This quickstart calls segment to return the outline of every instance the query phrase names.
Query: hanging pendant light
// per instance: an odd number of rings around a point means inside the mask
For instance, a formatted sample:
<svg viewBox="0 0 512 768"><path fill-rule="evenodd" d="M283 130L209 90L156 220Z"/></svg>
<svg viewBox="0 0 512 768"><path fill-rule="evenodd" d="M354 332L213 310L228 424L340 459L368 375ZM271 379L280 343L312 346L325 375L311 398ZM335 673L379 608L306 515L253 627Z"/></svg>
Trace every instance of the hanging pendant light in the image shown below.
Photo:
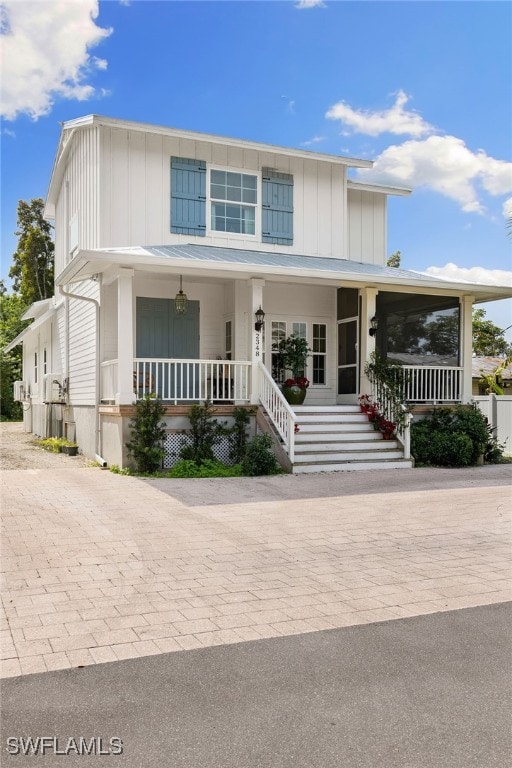
<svg viewBox="0 0 512 768"><path fill-rule="evenodd" d="M188 300L187 295L183 292L182 287L182 277L180 274L180 288L178 292L175 297L175 310L177 314L184 314L187 312L187 308Z"/></svg>

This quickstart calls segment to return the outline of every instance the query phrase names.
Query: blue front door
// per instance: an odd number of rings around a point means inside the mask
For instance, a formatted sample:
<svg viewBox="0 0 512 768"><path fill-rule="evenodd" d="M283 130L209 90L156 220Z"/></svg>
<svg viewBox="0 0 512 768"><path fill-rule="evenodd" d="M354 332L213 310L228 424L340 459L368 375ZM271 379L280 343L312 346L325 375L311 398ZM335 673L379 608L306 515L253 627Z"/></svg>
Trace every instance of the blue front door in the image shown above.
<svg viewBox="0 0 512 768"><path fill-rule="evenodd" d="M136 305L136 358L163 359L199 359L199 301L188 301L186 314L176 314L174 306L174 301L170 299L157 299L137 296ZM158 389L157 394L164 399L179 399L185 396L189 398L194 396L192 389L192 380L197 381L198 366L194 366L195 370L178 366L163 366L153 362L151 369L152 389ZM153 382L158 382L158 386L153 386Z"/></svg>

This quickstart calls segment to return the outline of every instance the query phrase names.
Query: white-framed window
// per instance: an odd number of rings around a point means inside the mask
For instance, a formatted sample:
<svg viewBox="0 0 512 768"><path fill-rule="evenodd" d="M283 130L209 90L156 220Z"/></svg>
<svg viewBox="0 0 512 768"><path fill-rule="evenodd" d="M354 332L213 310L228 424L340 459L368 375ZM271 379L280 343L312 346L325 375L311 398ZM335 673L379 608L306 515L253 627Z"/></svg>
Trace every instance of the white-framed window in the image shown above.
<svg viewBox="0 0 512 768"><path fill-rule="evenodd" d="M273 378L276 382L281 383L284 381L284 370L281 363L281 356L278 352L278 346L280 341L285 339L287 334L285 321L271 321L271 373Z"/></svg>
<svg viewBox="0 0 512 768"><path fill-rule="evenodd" d="M38 382L38 354L36 351L34 354L34 383L37 384Z"/></svg>
<svg viewBox="0 0 512 768"><path fill-rule="evenodd" d="M326 385L326 380L327 341L327 325L324 323L313 323L312 326L312 385Z"/></svg>
<svg viewBox="0 0 512 768"><path fill-rule="evenodd" d="M232 360L232 341L233 343L232 329L233 325L231 320L225 322L225 360Z"/></svg>
<svg viewBox="0 0 512 768"><path fill-rule="evenodd" d="M258 175L241 173L217 169L211 169L209 182L210 200L210 226L212 231L249 235L256 235L256 224L258 200Z"/></svg>
<svg viewBox="0 0 512 768"><path fill-rule="evenodd" d="M47 370L47 351L46 346L43 350L43 374L46 375L48 371Z"/></svg>
<svg viewBox="0 0 512 768"><path fill-rule="evenodd" d="M307 340L312 352L307 361L306 368L301 374L310 378L311 385L325 386L327 382L327 323L309 323L301 321L294 321L290 323L283 321L271 321L271 374L276 382L283 383L286 374L282 368L280 356L277 350L280 341L290 333Z"/></svg>

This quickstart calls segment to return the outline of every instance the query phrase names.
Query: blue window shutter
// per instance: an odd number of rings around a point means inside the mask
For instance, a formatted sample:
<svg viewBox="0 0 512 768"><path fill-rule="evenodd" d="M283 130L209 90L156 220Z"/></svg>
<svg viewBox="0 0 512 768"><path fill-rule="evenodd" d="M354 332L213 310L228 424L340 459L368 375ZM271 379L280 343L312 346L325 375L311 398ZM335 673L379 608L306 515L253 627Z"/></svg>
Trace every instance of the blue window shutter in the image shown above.
<svg viewBox="0 0 512 768"><path fill-rule="evenodd" d="M281 173L268 168L262 168L262 241L276 244L293 245L293 175Z"/></svg>
<svg viewBox="0 0 512 768"><path fill-rule="evenodd" d="M171 162L171 233L188 234L205 237L206 229L206 161L172 157Z"/></svg>

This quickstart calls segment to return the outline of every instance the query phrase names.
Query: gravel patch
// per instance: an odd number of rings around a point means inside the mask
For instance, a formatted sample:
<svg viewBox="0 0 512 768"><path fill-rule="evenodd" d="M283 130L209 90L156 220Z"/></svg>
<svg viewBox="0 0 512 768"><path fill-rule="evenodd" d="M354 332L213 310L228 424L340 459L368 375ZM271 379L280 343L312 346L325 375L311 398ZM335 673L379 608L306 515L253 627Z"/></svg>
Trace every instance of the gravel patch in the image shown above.
<svg viewBox="0 0 512 768"><path fill-rule="evenodd" d="M34 434L24 432L23 422L0 422L0 469L5 470L27 470L51 468L56 469L71 466L76 468L90 465L90 461L83 456L70 457L66 455L49 452L34 444Z"/></svg>

